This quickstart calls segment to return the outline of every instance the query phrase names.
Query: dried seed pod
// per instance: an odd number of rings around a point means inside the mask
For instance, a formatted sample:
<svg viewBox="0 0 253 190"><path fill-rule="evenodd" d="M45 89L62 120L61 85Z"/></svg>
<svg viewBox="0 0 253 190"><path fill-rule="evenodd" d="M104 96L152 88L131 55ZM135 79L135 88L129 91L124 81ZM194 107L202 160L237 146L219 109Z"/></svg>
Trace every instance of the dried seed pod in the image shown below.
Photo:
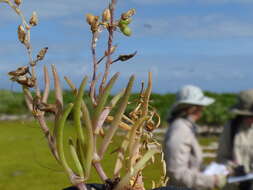
<svg viewBox="0 0 253 190"><path fill-rule="evenodd" d="M18 7L22 2L22 0L14 0L14 2Z"/></svg>
<svg viewBox="0 0 253 190"><path fill-rule="evenodd" d="M29 67L27 66L23 66L25 67L20 67L14 71L10 71L8 74L8 75L13 76L22 76L28 73L30 74L29 69Z"/></svg>
<svg viewBox="0 0 253 190"><path fill-rule="evenodd" d="M115 51L117 46L112 46L110 50L110 53L107 52L109 51L105 51L105 54L104 52L105 56L108 56L109 54L113 54Z"/></svg>
<svg viewBox="0 0 253 190"><path fill-rule="evenodd" d="M132 16L136 13L136 10L133 8L134 9L130 9L130 10L126 12L121 15L121 19L125 20L126 19L130 18Z"/></svg>
<svg viewBox="0 0 253 190"><path fill-rule="evenodd" d="M24 76L14 76L9 79L12 81L13 81L17 82L18 80L21 81L26 81L26 78L28 77Z"/></svg>
<svg viewBox="0 0 253 190"><path fill-rule="evenodd" d="M113 63L119 61L126 61L130 59L136 55L137 53L137 51L133 52L135 53L124 55L120 55L117 59L112 62Z"/></svg>
<svg viewBox="0 0 253 190"><path fill-rule="evenodd" d="M37 61L43 60L45 56L46 52L47 54L48 47L44 47L46 48L42 48L38 54L37 57Z"/></svg>
<svg viewBox="0 0 253 190"><path fill-rule="evenodd" d="M21 25L19 25L18 28L18 38L21 43L25 44L26 42L26 32L23 26Z"/></svg>
<svg viewBox="0 0 253 190"><path fill-rule="evenodd" d="M42 102L41 102L37 105L37 109L40 109L38 110L52 113L56 113L57 109L57 106L54 104L49 104Z"/></svg>
<svg viewBox="0 0 253 190"><path fill-rule="evenodd" d="M35 83L36 79L34 78L30 78L26 76L14 76L9 79L18 83L27 87L31 88L35 86Z"/></svg>
<svg viewBox="0 0 253 190"><path fill-rule="evenodd" d="M33 88L35 86L36 78L30 77L32 78L27 78L27 83L25 85L28 87Z"/></svg>
<svg viewBox="0 0 253 190"><path fill-rule="evenodd" d="M96 21L95 19L94 21L91 25L91 30L93 33L97 32L99 28L99 24L98 20Z"/></svg>
<svg viewBox="0 0 253 190"><path fill-rule="evenodd" d="M36 26L38 24L38 20L37 13L34 11L32 14L32 15L29 22L31 26Z"/></svg>
<svg viewBox="0 0 253 190"><path fill-rule="evenodd" d="M106 22L110 21L111 17L111 14L109 9L107 9L109 8L105 9L102 15L102 22Z"/></svg>

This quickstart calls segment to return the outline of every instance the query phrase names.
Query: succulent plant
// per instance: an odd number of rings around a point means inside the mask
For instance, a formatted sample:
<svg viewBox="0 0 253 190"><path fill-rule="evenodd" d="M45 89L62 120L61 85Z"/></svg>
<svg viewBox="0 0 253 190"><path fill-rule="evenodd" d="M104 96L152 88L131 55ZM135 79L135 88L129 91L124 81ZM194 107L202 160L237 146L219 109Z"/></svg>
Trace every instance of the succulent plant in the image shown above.
<svg viewBox="0 0 253 190"><path fill-rule="evenodd" d="M162 154L161 145L152 137L152 131L160 126L160 118L153 107L150 106L150 96L152 88L152 74L149 73L147 86L144 90L144 84L137 101L135 102L136 106L127 116L126 109L129 103L129 97L135 80L135 76L131 76L125 89L124 89L110 99L111 90L119 77L119 73L115 74L108 80L111 65L119 61L126 61L134 57L136 53L120 55L116 59L111 58L116 51L116 45L113 45L113 36L114 32L118 27L124 35L131 36L131 31L128 25L132 20L132 16L137 12L133 9L121 14L120 20L114 20L114 14L116 1L112 0L109 5L102 13L102 21L98 15L86 14L86 20L90 27L92 36L91 45L91 50L93 61L93 73L89 87L89 96L92 101L92 108L87 108L87 99L84 99L85 88L89 78L85 76L80 85L77 89L69 77L64 77L73 92L74 102L64 106L64 102L58 74L54 65L51 67L54 81L55 102L50 104L48 100L50 84L48 70L44 66L44 71L45 87L42 93L39 88L35 70L38 62L43 61L49 48L47 47L41 49L34 59L30 39L30 28L38 25L38 16L34 11L28 23L19 7L21 1L16 1L13 3L9 0L0 0L0 2L6 3L11 6L16 13L20 16L22 22L18 28L18 39L27 49L29 61L29 66L22 66L8 73L12 80L16 82L22 86L26 103L30 111L38 122L48 142L49 147L53 155L69 177L70 182L80 190L87 190L86 183L90 176L91 168L95 168L100 177L109 188L117 190L130 189L142 190L145 189L142 175L142 171L149 161L153 161L155 154ZM108 175L104 169L101 163L110 144L119 127L125 130L126 135L117 151L117 158L113 175ZM76 131L76 139L68 138L68 146L74 166L66 159L63 136L65 131L66 120L71 112L73 115L73 126ZM108 31L108 46L101 58L97 60L96 46L100 33L104 31ZM97 73L98 65L104 61L105 63L105 68L98 92L96 88L99 76ZM48 113L54 115L54 125L53 130L49 130L46 118L44 113ZM164 173L160 181L157 185L163 185L167 180ZM104 128L105 123L109 124L109 129ZM101 145L97 144L99 137L102 141ZM117 109L114 115L110 112L114 109ZM121 176L121 170L125 170L125 174ZM35 95L31 92L35 88ZM123 163L126 167L122 167Z"/></svg>

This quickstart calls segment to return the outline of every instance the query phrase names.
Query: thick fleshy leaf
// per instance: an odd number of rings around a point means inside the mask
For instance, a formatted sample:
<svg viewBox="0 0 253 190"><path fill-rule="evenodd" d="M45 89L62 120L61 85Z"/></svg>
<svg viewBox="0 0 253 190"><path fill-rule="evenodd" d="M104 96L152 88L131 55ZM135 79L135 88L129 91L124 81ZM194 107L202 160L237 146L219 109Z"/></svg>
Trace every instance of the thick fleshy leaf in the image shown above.
<svg viewBox="0 0 253 190"><path fill-rule="evenodd" d="M110 92L115 82L119 76L119 73L116 73L111 79L108 83L106 87L105 88L104 93L100 96L98 100L98 104L96 108L95 109L92 121L94 129L96 128L99 121L99 118L102 111L103 110L107 100L110 94Z"/></svg>
<svg viewBox="0 0 253 190"><path fill-rule="evenodd" d="M119 124L127 106L129 97L132 89L133 84L135 77L133 76L132 75L129 81L125 92L116 114L114 119L111 125L109 130L108 130L106 135L104 139L100 149L99 152L99 156L102 158L110 143L112 138L114 135L119 125Z"/></svg>
<svg viewBox="0 0 253 190"><path fill-rule="evenodd" d="M71 176L73 175L73 171L72 170L68 164L65 157L63 145L63 132L66 120L73 107L73 105L71 102L65 109L63 112L63 113L59 119L56 123L57 127L56 128L57 130L55 131L56 143L58 153L60 161L60 162L67 173Z"/></svg>

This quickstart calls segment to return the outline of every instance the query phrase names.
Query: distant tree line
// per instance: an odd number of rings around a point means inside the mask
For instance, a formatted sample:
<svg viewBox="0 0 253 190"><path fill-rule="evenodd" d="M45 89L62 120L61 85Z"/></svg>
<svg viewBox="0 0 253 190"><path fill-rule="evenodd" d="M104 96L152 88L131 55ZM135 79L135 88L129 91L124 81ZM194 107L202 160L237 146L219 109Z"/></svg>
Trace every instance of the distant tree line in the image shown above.
<svg viewBox="0 0 253 190"><path fill-rule="evenodd" d="M236 100L236 94L230 93L221 93L205 92L209 96L215 98L215 103L205 108L202 118L200 121L201 124L212 125L216 126L217 125L223 125L231 116L229 110L231 106L235 104ZM0 90L0 114L16 114L14 115L24 114L28 113L25 104L24 98L22 93L18 92L14 92L6 90ZM157 111L161 117L162 125L165 125L169 110L170 106L172 105L175 100L175 94L172 93L162 94L153 93L151 96L151 104ZM138 94L133 94L130 99L131 103L128 108L129 113L134 106L130 106L138 102ZM70 96L72 92L68 91L64 91L63 95L66 103L73 101L73 96ZM51 91L49 98L49 102L53 103L53 94ZM90 106L89 100L87 106ZM86 96L87 100L90 97Z"/></svg>

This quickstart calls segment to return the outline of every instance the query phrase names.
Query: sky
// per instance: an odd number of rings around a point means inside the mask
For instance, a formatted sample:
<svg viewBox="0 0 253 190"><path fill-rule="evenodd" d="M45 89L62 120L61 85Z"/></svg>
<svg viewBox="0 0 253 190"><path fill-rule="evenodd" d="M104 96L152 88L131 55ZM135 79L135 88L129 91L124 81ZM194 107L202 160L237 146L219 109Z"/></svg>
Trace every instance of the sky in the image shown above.
<svg viewBox="0 0 253 190"><path fill-rule="evenodd" d="M120 77L115 86L113 92L117 92L125 86L130 75L134 74L136 78L134 91L139 91L142 81L146 81L150 70L153 74L153 92L158 93L176 92L182 85L191 84L199 86L205 90L217 92L237 92L253 87L253 54L253 0L123 0L117 0L115 17L120 18L121 13L133 8L137 9L130 26L133 32L132 37L126 37L116 30L113 43L119 47L112 57L116 58L119 54L130 54L137 50L137 55L128 62L118 62L112 65L111 74L120 71ZM85 19L85 14L90 13L99 16L108 5L109 0L23 0L21 7L28 21L33 10L37 12L39 19L39 25L33 28L31 32L31 40L34 57L42 47L49 47L48 52L45 58L37 67L40 85L43 89L42 70L44 65L49 66L54 63L60 73L62 88L69 89L62 76L68 76L78 86L85 75L92 76L92 61L90 45L91 41L91 34ZM7 72L28 64L28 58L25 48L17 40L17 27L20 23L20 18L6 5L0 2L0 89L15 90L20 90L20 86L10 81ZM107 41L106 32L103 32L98 42L98 58L102 56L105 50ZM101 64L99 71L103 72L105 65Z"/></svg>

